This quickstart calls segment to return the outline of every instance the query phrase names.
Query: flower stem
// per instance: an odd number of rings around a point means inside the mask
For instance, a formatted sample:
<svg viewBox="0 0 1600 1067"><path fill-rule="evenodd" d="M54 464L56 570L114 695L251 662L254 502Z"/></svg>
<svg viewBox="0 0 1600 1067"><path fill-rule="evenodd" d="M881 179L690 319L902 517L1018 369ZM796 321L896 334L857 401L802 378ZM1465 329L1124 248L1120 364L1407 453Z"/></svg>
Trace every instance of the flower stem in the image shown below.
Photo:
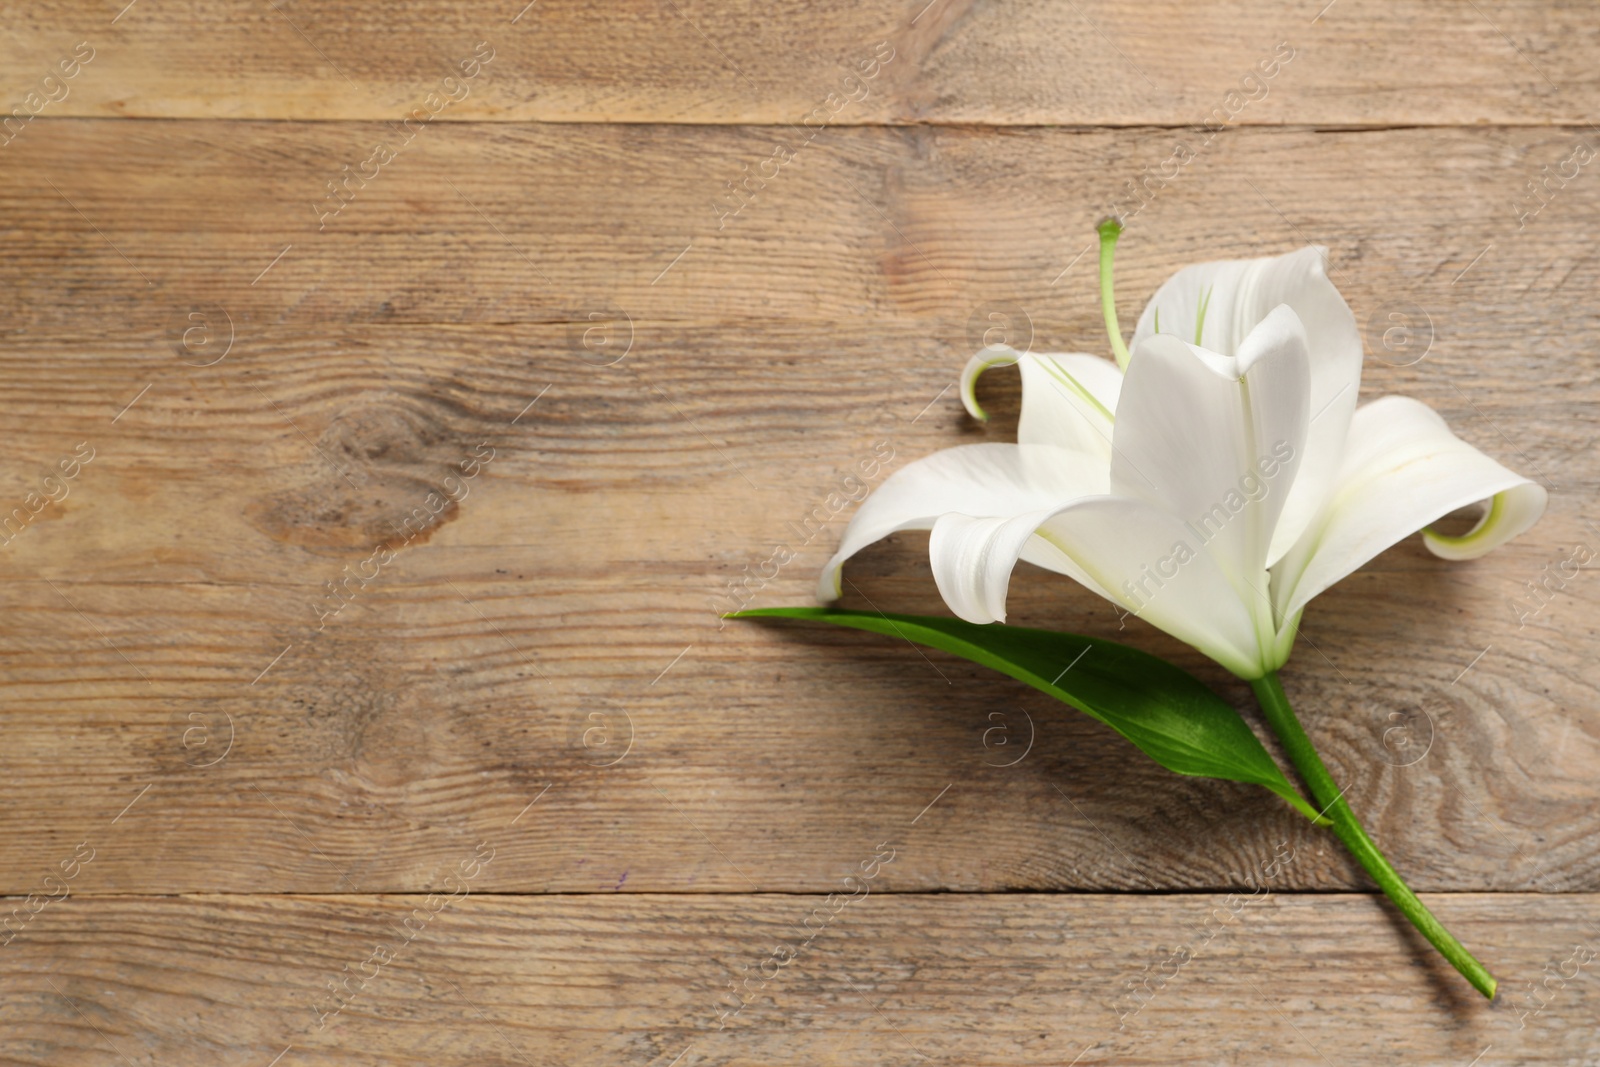
<svg viewBox="0 0 1600 1067"><path fill-rule="evenodd" d="M1443 956L1484 996L1493 1000L1497 984L1491 974L1451 935L1402 880L1365 831L1344 799L1293 711L1275 671L1250 682L1266 718L1317 803L1333 820L1333 832L1398 908Z"/></svg>
<svg viewBox="0 0 1600 1067"><path fill-rule="evenodd" d="M1099 271L1102 309L1112 349L1119 367L1126 372L1131 356L1121 334L1113 296L1112 269L1115 246L1123 227L1115 217L1108 217L1097 226L1100 238Z"/></svg>

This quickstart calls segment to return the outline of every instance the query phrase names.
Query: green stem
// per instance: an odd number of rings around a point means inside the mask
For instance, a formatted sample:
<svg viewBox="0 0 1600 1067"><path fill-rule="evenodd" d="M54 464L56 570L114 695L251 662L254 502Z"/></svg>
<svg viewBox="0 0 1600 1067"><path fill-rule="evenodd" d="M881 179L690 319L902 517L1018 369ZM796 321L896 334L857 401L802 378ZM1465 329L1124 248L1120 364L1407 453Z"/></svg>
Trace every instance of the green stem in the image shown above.
<svg viewBox="0 0 1600 1067"><path fill-rule="evenodd" d="M1411 891L1364 830L1325 767L1291 707L1275 671L1250 682L1266 718L1317 803L1333 819L1333 831L1402 913L1483 996L1493 999L1497 984L1495 979L1435 917Z"/></svg>
<svg viewBox="0 0 1600 1067"><path fill-rule="evenodd" d="M1097 226L1100 239L1099 271L1102 309L1112 349L1120 368L1125 371L1129 365L1130 355L1120 331L1113 294L1112 269L1115 246L1123 228L1115 217L1108 217Z"/></svg>

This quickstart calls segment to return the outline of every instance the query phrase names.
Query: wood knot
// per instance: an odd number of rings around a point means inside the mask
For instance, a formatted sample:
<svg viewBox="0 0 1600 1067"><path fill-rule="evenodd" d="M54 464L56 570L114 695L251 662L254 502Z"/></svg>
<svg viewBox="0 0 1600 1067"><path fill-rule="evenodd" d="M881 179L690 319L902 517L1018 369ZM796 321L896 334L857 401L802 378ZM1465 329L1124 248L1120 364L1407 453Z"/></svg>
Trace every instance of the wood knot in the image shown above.
<svg viewBox="0 0 1600 1067"><path fill-rule="evenodd" d="M283 543L320 548L359 549L386 544L393 548L425 543L436 530L459 516L462 502L471 494L474 479L493 458L495 449L454 427L433 403L386 392L366 396L331 418L313 441L313 454L300 469L299 485L260 498L245 509L248 521L268 536Z"/></svg>

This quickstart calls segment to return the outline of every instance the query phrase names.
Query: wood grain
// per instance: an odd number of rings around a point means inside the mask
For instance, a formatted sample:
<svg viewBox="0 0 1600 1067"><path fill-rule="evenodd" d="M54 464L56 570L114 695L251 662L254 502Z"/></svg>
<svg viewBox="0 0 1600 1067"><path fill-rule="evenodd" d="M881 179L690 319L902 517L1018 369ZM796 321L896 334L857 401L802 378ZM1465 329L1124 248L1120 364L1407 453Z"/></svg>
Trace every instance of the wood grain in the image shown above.
<svg viewBox="0 0 1600 1067"><path fill-rule="evenodd" d="M283 204L353 132L345 126L105 121L58 122L25 147L0 289L13 330L3 344L15 456L2 483L17 504L81 440L99 450L69 496L6 547L8 737L6 890L19 891L149 784L98 874L107 892L400 890L414 888L445 835L519 809L548 785L552 811L495 869L500 889L817 889L837 876L838 851L868 824L914 815L943 789L939 857L897 869L898 888L1191 888L1230 885L1281 840L1316 840L1264 794L1167 776L1102 730L961 663L853 638L718 622L728 584L793 540L802 551L752 602L803 603L848 511L840 481L886 441L898 463L958 442L1007 439L1015 424L1015 379L984 383L996 422L978 428L946 391L991 303L1005 307L1042 348L1102 349L1087 266L1061 273L1094 213L1081 198L1107 158L1144 159L1162 134L843 130L810 173L668 270L672 238L688 232L708 159L739 159L761 134L739 129L452 127L322 233L285 224ZM1525 626L1517 616L1526 583L1591 539L1596 327L1584 313L1598 196L1576 181L1520 232L1505 198L1516 174L1568 144L1560 131L1237 131L1135 217L1120 262L1125 317L1176 263L1326 242L1362 322L1409 314L1428 356L1409 366L1369 328L1368 397L1395 390L1432 402L1466 438L1553 487L1552 512L1532 535L1483 561L1453 569L1406 544L1317 601L1291 668L1291 687L1357 806L1420 889L1595 889L1600 883L1591 785L1600 756L1590 588L1576 581ZM1121 637L1179 659L1247 706L1248 694L1198 657L1058 579L1033 573L1013 593L1014 621ZM315 628L329 593L482 446L497 456L322 633ZM918 536L900 537L851 565L852 602L942 613ZM1303 888L1362 884L1332 849L1294 873ZM984 739L996 713L1035 750L1014 769ZM570 169L585 153L631 169L608 178ZM209 763L231 721L237 748Z"/></svg>
<svg viewBox="0 0 1600 1067"><path fill-rule="evenodd" d="M746 127L458 125L424 131L365 187L352 187L338 215L325 185L394 133L377 123L56 122L0 158L10 254L0 266L12 351L36 337L95 337L106 323L176 346L196 311L220 305L242 339L276 323L573 323L608 314L644 330L654 323L917 323L963 350L982 338L986 310L1009 308L1039 346L1105 347L1094 327L1093 225L1110 211L1123 212L1130 230L1118 257L1118 293L1128 319L1175 266L1205 257L1254 255L1319 242L1333 249L1336 274L1364 325L1402 307L1426 314L1440 361L1501 361L1531 349L1529 333L1555 313L1568 328L1588 329L1575 304L1598 281L1588 233L1600 217L1600 184L1581 171L1541 209L1526 185L1573 154L1577 132L1543 129L1330 131L1226 130L1207 145L1182 130L841 129L824 131L739 210L726 184L773 155L774 131ZM1158 173L1181 142L1198 154L1163 186ZM1589 380L1592 364L1566 360L1556 377Z"/></svg>
<svg viewBox="0 0 1600 1067"><path fill-rule="evenodd" d="M981 1064L1362 1063L1584 1064L1593 1055L1597 992L1584 955L1597 952L1596 897L1500 894L1431 897L1429 901L1503 976L1501 1002L1473 1000L1369 897L1279 895L1255 896L869 895L821 919L822 896L464 896L447 905L417 897L313 897L209 896L72 900L53 905L6 952L0 995L8 1033L0 1062L14 1067L225 1063L422 1064ZM730 982L742 985L749 1004L735 1014Z"/></svg>
<svg viewBox="0 0 1600 1067"><path fill-rule="evenodd" d="M1591 124L1600 102L1585 7L1516 0L1460 6L1424 2L1224 0L1147 3L940 0L903 3L773 5L639 0L595 6L568 0L393 4L377 9L347 0L317 5L210 0L135 5L112 24L115 6L47 0L12 22L0 47L16 104L38 91L48 116L402 121L486 41L495 57L438 113L442 120L799 124L823 106L830 124L1130 125L1272 124L1365 125ZM95 51L77 76L52 87L38 84L81 41ZM1279 69L1269 63L1281 44L1292 58ZM887 64L871 65L882 42Z"/></svg>
<svg viewBox="0 0 1600 1067"><path fill-rule="evenodd" d="M866 827L908 819L957 782L924 820L942 847L894 870L896 888L1151 888L1231 885L1282 840L1324 841L1261 791L1168 776L1099 726L956 659L832 632L720 622L727 586L788 542L800 553L750 603L804 603L849 507L829 497L880 441L895 449L891 466L952 443L1010 435L1016 382L986 386L996 422L978 429L964 417L935 377L918 397L904 383L920 366L955 367L960 351L900 329L801 359L797 333L658 328L647 356L598 369L572 353L566 327L348 327L273 330L211 368L191 369L137 341L15 360L22 453L6 488L20 501L34 470L87 439L99 450L68 496L5 547L7 762L7 890L26 891L59 850L101 827L149 783L95 875L106 892L397 890L413 887L445 837L512 815L548 786L545 810L494 869L498 890L683 889L819 889ZM1530 537L1474 565L1451 568L1408 541L1317 601L1289 673L1291 690L1354 802L1407 873L1424 889L1594 889L1600 874L1590 782L1598 759L1591 589L1579 580L1523 627L1512 604L1523 583L1594 535L1575 487ZM1593 462L1562 433L1573 394L1509 380L1477 402L1423 384L1453 371L1415 369L1412 391L1435 401L1467 438L1516 464L1525 456L1560 486L1588 485ZM1204 660L1058 578L1027 570L1012 599L1015 621L1117 637L1178 659L1249 708L1249 694ZM850 603L941 613L921 535L902 535L850 565ZM485 441L495 452L461 499L407 544L394 532ZM398 556L318 630L328 592L392 540ZM1297 867L1295 886L1360 885L1340 852ZM778 385L752 391L739 365L788 349ZM170 368L114 425L110 420L155 359ZM1495 427L1515 427L1523 443L1511 448Z"/></svg>
<svg viewBox="0 0 1600 1067"><path fill-rule="evenodd" d="M0 894L0 1064L242 1064L1297 1063L1592 1064L1597 1005L1572 963L1600 938L1600 670L1588 569L1536 601L1527 592L1580 547L1596 548L1600 184L1573 154L1593 144L1600 93L1589 10L1551 3L971 2L888 4L535 3L43 2L9 14L0 42L0 412ZM723 624L723 609L805 602L861 487L932 450L1014 434L1018 383L997 371L980 386L994 421L975 425L951 395L956 369L983 342L1103 353L1090 235L1106 213L1125 217L1116 293L1125 324L1177 266L1324 243L1367 342L1363 396L1407 393L1433 405L1464 438L1550 488L1551 510L1533 532L1480 562L1450 566L1404 541L1314 603L1285 680L1336 778L1398 868L1503 981L1500 1002L1485 1005L1380 901L1335 843L1260 790L1168 775L1098 724L960 660L885 640L790 625ZM1182 663L1248 710L1248 691L1209 662L1058 577L1022 567L1011 592L1011 621L1123 639ZM920 534L872 547L847 568L849 605L942 614ZM820 908L840 911L730 1022L728 983L759 974ZM338 984L382 945L395 957L340 1011ZM1200 939L1200 952L1140 1010L1136 986ZM1237 904L1284 854L1265 899ZM797 558L754 582L779 545Z"/></svg>

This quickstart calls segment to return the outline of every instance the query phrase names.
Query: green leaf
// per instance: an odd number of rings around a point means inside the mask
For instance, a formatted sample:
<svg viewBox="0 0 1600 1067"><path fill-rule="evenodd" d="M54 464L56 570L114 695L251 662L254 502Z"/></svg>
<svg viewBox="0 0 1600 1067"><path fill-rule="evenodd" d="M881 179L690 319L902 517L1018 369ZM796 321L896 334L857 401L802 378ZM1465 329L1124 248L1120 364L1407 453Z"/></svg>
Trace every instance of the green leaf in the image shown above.
<svg viewBox="0 0 1600 1067"><path fill-rule="evenodd" d="M1175 665L1126 645L1086 636L997 624L979 625L951 618L861 612L824 608L773 608L731 613L732 618L777 617L819 621L869 631L944 650L1011 676L1074 707L1115 730L1162 766L1183 775L1217 778L1259 785L1271 790L1319 825L1329 825L1297 792L1238 712L1199 680Z"/></svg>

